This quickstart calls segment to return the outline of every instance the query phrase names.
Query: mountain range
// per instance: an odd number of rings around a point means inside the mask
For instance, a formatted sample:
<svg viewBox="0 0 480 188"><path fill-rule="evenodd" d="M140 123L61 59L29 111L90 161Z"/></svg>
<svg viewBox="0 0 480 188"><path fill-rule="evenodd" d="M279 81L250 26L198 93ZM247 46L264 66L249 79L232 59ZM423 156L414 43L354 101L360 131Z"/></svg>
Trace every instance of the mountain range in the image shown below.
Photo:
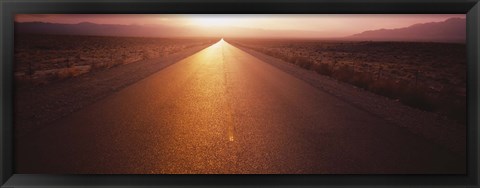
<svg viewBox="0 0 480 188"><path fill-rule="evenodd" d="M382 29L365 31L361 33L355 34L351 36L347 37L347 39L356 40L388 41L424 41L447 42L456 42L465 43L466 39L466 19L462 18L451 18L441 22L435 22L415 24L408 27L393 29Z"/></svg>
<svg viewBox="0 0 480 188"><path fill-rule="evenodd" d="M324 38L321 32L312 31L290 30L273 30L246 28L231 27L203 28L195 28L183 26L173 27L175 26L153 25L132 25L100 24L85 22L74 24L49 23L41 22L15 22L15 33L22 33L48 34L61 35L85 35L108 36L131 36L154 37L179 37L212 36L233 37L231 36L223 36L227 33L237 33L236 37L266 37L273 38L277 37L296 38ZM340 40L382 41L420 41L443 42L457 42L464 43L466 39L466 20L463 18L451 18L441 22L421 23L402 28L392 29L382 29L365 31L354 35L333 39Z"/></svg>

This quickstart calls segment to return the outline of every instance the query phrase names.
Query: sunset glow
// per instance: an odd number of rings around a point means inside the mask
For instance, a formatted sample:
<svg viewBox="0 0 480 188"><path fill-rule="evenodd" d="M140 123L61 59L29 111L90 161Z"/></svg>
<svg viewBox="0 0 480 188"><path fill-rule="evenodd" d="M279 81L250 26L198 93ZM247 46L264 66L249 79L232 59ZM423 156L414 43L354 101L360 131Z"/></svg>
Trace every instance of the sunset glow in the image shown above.
<svg viewBox="0 0 480 188"><path fill-rule="evenodd" d="M226 26L230 23L231 23L229 19L228 18L220 17L206 17L204 18L192 18L192 21L196 24L200 26Z"/></svg>
<svg viewBox="0 0 480 188"><path fill-rule="evenodd" d="M192 14L186 15L177 15L169 14L165 15L155 14L141 15L107 14L103 15L93 14L24 14L15 16L15 22L42 22L68 24L75 24L85 22L100 24L129 25L165 27L192 32L188 35L197 36L252 37L258 36L289 37L301 36L315 38L342 37L358 33L369 30L384 29L390 29L406 27L419 23L440 22L450 18L465 18L465 14L387 14L381 15L363 14L359 15L345 14L316 14L288 15L284 14L238 15L227 14L209 15L196 15Z"/></svg>

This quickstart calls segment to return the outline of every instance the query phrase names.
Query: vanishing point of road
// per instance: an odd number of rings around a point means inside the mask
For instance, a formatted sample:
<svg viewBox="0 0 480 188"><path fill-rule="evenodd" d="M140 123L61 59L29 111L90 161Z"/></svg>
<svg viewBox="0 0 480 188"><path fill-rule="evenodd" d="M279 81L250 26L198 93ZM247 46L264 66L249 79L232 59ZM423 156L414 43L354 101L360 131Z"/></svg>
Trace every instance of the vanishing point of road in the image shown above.
<svg viewBox="0 0 480 188"><path fill-rule="evenodd" d="M16 170L23 173L72 173L159 174L212 173L217 174L286 173L347 174L372 173L465 173L465 159L448 150L410 132L357 108L290 75L221 40L213 45L103 99L55 122L29 138L27 142L17 144Z"/></svg>

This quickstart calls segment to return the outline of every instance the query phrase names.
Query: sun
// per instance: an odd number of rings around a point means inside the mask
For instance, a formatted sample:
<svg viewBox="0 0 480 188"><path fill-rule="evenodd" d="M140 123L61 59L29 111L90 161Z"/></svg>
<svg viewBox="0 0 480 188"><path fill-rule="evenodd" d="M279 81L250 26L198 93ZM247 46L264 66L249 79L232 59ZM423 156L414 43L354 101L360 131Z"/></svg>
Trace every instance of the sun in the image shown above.
<svg viewBox="0 0 480 188"><path fill-rule="evenodd" d="M204 17L200 18L195 18L193 21L194 24L202 26L225 26L230 24L230 20L228 18L216 17Z"/></svg>

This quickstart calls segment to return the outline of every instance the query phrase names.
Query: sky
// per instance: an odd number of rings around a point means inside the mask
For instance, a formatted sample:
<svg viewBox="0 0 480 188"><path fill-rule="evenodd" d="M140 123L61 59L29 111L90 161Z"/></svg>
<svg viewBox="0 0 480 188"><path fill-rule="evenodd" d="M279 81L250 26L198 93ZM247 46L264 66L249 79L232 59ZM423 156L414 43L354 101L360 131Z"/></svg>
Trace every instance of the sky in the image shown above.
<svg viewBox="0 0 480 188"><path fill-rule="evenodd" d="M200 14L193 14L187 15L173 14L169 15L161 14L150 14L146 15L138 14L28 14L16 15L15 21L20 22L30 22L37 21L44 22L74 24L84 22L88 22L100 24L136 25L151 26L160 26L179 27L213 32L220 33L233 33L240 28L250 30L241 30L241 32L250 31L272 30L288 32L299 31L306 31L303 33L313 32L320 34L324 37L342 37L358 33L369 30L384 29L390 29L406 27L417 23L440 22L452 17L465 18L465 14L315 14L282 14L235 15L221 14L214 15Z"/></svg>

